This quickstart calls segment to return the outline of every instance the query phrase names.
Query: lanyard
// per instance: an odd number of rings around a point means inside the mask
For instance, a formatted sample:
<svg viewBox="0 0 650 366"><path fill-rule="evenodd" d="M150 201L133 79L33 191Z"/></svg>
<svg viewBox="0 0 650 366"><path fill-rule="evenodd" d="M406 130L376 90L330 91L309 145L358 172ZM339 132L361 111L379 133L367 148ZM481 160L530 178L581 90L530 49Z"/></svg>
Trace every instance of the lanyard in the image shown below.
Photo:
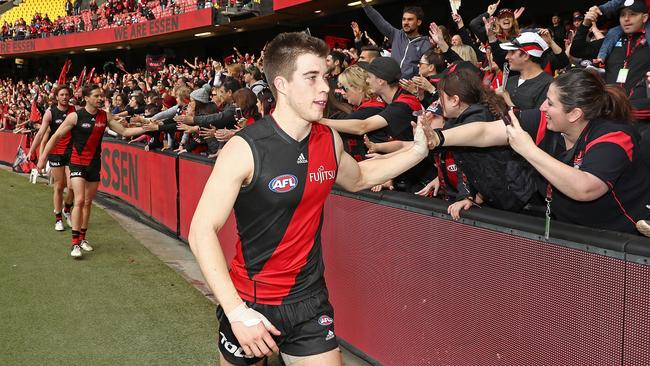
<svg viewBox="0 0 650 366"><path fill-rule="evenodd" d="M639 46L646 43L646 40L645 29L642 34L637 40L635 43L634 48L630 49L631 42L632 36L628 36L627 48L626 52L626 56L623 69L627 69L629 65L629 60L631 57L635 52Z"/></svg>
<svg viewBox="0 0 650 366"><path fill-rule="evenodd" d="M550 233L551 209L552 198L553 194L553 188L551 184L547 182L546 194L545 199L546 204L545 221L545 239L549 239ZM590 121L583 131L580 136L576 141L569 154L568 154L571 158L571 162L575 161L576 151L580 155L578 147L582 140L586 143L588 136L589 131L593 124Z"/></svg>

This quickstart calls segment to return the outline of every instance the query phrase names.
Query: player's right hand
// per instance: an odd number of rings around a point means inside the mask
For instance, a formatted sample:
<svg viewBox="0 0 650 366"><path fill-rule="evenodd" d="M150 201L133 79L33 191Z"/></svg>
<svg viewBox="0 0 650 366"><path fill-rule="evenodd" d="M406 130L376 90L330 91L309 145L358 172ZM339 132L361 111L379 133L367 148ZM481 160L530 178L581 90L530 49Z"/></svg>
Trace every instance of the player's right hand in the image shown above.
<svg viewBox="0 0 650 366"><path fill-rule="evenodd" d="M39 173L39 174L43 174L46 164L46 160L44 155L41 155L39 158L37 165L37 169Z"/></svg>
<svg viewBox="0 0 650 366"><path fill-rule="evenodd" d="M232 330L240 344L246 355L258 357L269 356L273 353L279 350L275 342L271 336L271 334L278 336L282 333L272 325L265 316L254 310L243 303L235 309L231 311L226 315L230 322Z"/></svg>

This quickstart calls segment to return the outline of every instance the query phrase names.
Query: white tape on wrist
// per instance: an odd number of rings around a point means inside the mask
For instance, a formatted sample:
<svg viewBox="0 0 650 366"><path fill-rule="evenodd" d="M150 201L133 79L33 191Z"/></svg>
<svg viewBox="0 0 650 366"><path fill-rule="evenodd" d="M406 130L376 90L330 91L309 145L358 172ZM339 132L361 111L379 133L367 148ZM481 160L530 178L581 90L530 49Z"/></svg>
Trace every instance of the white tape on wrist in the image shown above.
<svg viewBox="0 0 650 366"><path fill-rule="evenodd" d="M247 307L245 303L242 302L241 304L226 315L230 323L238 322L242 322L246 327L253 327L262 322L268 331L272 326L266 317L258 312L252 309Z"/></svg>

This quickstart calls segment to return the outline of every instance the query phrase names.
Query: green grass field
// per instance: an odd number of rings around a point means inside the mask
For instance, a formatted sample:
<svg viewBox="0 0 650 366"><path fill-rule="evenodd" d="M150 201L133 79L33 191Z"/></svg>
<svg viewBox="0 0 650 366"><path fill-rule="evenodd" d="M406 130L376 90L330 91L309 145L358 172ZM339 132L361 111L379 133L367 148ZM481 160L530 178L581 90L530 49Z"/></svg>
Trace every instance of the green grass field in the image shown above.
<svg viewBox="0 0 650 366"><path fill-rule="evenodd" d="M107 214L95 206L93 210L88 237L95 251L84 255L83 260L73 260L69 255L70 229L60 233L53 230L51 188L43 184L31 185L27 179L0 169L0 365L217 365L216 330L213 305L178 275L138 243Z"/></svg>

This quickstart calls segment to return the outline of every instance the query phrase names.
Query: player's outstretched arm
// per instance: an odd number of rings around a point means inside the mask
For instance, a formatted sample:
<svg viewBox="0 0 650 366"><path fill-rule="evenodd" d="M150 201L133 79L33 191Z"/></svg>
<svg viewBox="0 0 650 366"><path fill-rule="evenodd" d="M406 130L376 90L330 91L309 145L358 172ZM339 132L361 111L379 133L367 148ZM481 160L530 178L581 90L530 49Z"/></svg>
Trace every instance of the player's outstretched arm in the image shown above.
<svg viewBox="0 0 650 366"><path fill-rule="evenodd" d="M38 160L37 168L41 171L45 168L45 166L49 152L55 147L57 142L75 126L77 122L77 113L71 113L66 116L64 121L54 134L50 137L43 151Z"/></svg>
<svg viewBox="0 0 650 366"><path fill-rule="evenodd" d="M366 160L358 163L349 155L344 151L342 141L339 135L335 132L336 147L339 157L339 168L336 183L345 189L351 191L357 191L369 188L387 181L406 171L424 159L428 154L427 139L422 129L421 123L418 123L417 127L414 132L414 143L410 148L402 150L386 158Z"/></svg>
<svg viewBox="0 0 650 366"><path fill-rule="evenodd" d="M42 119L41 125L37 133L34 138L27 156L31 159L32 155L39 146L49 127L50 123L52 119L51 109L47 109Z"/></svg>
<svg viewBox="0 0 650 366"><path fill-rule="evenodd" d="M116 117L109 112L107 112L107 116L108 126L111 130L117 133L122 136L128 137L135 136L143 134L148 131L141 127L136 127L126 128L120 123L122 119L121 117Z"/></svg>
<svg viewBox="0 0 650 366"><path fill-rule="evenodd" d="M239 296L230 278L227 265L217 234L230 215L241 186L249 182L253 175L254 165L252 154L249 146L241 137L235 136L222 149L203 191L192 220L188 240L192 251L208 284L222 307L232 326L233 331L246 354L260 357L278 349L269 332L279 336L279 331L262 315L247 307Z"/></svg>

